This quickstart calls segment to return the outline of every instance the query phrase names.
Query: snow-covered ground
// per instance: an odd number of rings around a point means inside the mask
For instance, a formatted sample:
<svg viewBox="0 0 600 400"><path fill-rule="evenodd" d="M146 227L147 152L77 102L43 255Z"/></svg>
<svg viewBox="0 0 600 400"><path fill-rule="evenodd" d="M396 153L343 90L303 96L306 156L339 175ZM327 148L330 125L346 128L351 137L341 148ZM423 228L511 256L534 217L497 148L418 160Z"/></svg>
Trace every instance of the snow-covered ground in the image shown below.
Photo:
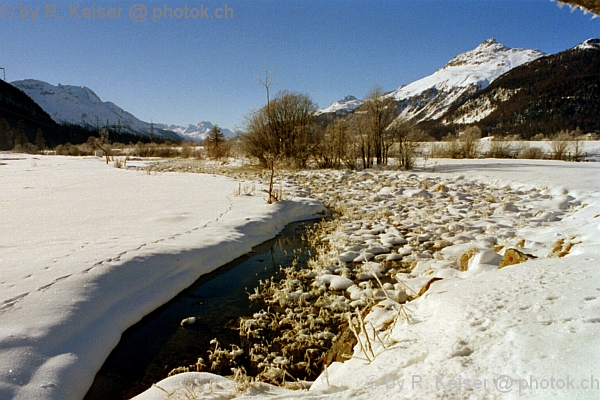
<svg viewBox="0 0 600 400"><path fill-rule="evenodd" d="M273 237L289 222L310 218L325 210L319 202L307 199L297 199L267 205L262 194L251 196L237 195L238 183L232 179L208 175L173 173L149 174L140 170L117 169L98 158L55 157L0 153L0 399L82 399L102 364L119 340L122 332L191 284L200 276L248 252L253 246Z"/></svg>
<svg viewBox="0 0 600 400"><path fill-rule="evenodd" d="M600 161L600 140L580 140L578 143L579 151L584 158L589 161ZM550 156L553 151L553 144L552 140L547 140L543 141L514 141L508 142L512 152L514 152L522 146L541 149L544 154ZM490 149L493 137L484 137L479 142L479 152L483 154L487 153ZM575 142L571 141L568 145L567 152L572 154L574 151Z"/></svg>
<svg viewBox="0 0 600 400"><path fill-rule="evenodd" d="M218 176L180 173L155 173L114 168L98 158L47 157L0 153L0 224L0 399L82 399L101 365L126 329L207 272L248 251L254 245L275 235L287 222L310 217L323 210L319 202L303 198L267 206L262 195L238 196L239 182ZM382 341L385 349L372 337L374 360L370 363L357 345L352 360L332 364L308 391L294 391L262 384L244 392L234 381L207 373L189 373L172 376L141 395L139 399L259 397L284 398L518 398L598 398L600 391L600 272L600 163L570 163L542 160L439 160L417 171L412 181L439 180L451 190L457 202L448 212L461 212L461 191L492 187L496 194L504 192L515 201L492 204L489 237L508 230L525 239L524 248L540 256L561 237L574 243L564 258L543 257L500 269L482 256L473 258L466 272L437 267L434 261L424 259L412 272L431 270L432 276L442 277L422 296L404 306L410 314L410 323L400 319ZM382 186L373 174L336 171L324 173L323 182L334 182L336 178L354 179L357 196L394 200L394 185L402 186L408 173L393 172L386 175L386 187L369 194L368 187ZM394 307L383 303L366 318L376 326L398 313ZM321 172L299 173L308 180L317 178ZM423 277L406 276L407 284L417 284ZM535 215L527 220L529 197ZM443 198L430 188L433 199ZM404 194L419 194L410 188Z"/></svg>
<svg viewBox="0 0 600 400"><path fill-rule="evenodd" d="M442 255L463 251L470 246L468 237L474 238L484 249L470 259L467 271L461 272L443 259L422 258L409 274L396 274L417 291L430 277L441 277L423 295L403 306L411 322L399 317L378 339L371 333L372 352L365 353L357 344L352 358L344 363L335 362L312 385L309 391L296 391L260 384L246 390L230 380L207 373L185 373L168 378L136 398L146 400L174 398L390 398L499 399L524 397L542 399L552 398L591 399L600 397L600 271L600 163L571 163L543 160L452 160L438 159L433 173L428 167L409 178L407 173L361 173L327 172L321 182L340 182L358 198L377 200L383 213L398 200L399 209L409 210L402 219L429 220L429 226L422 225L426 235L430 227L448 233L439 223L461 213L471 217L463 219L458 234L440 234L455 244L441 250ZM509 243L539 258L498 269L497 245ZM397 303L385 300L364 319L378 329L399 315ZM377 237L374 230L360 230L350 222L344 223L355 231L347 237ZM410 181L427 185L428 177L434 186L427 189L401 189ZM318 179L320 172L299 173L307 180ZM425 207L443 210L442 219L430 214ZM478 210L489 216L475 218ZM414 200L403 201L395 196L410 197ZM394 229L386 228L384 236L389 236Z"/></svg>

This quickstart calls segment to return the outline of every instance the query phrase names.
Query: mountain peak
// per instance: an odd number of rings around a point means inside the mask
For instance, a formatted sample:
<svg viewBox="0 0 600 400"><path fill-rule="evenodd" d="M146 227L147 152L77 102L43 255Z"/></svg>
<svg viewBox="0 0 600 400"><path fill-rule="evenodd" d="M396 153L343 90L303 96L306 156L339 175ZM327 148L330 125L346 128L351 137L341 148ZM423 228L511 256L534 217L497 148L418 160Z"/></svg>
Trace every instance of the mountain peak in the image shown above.
<svg viewBox="0 0 600 400"><path fill-rule="evenodd" d="M156 124L163 129L167 129L176 133L180 136L197 142L205 140L208 136L211 130L215 125L208 121L201 121L195 125L191 124L187 126L183 126L163 124ZM220 128L225 137L230 138L234 137L235 133L230 130L226 128Z"/></svg>
<svg viewBox="0 0 600 400"><path fill-rule="evenodd" d="M347 95L341 100L335 102L328 107L317 111L316 115L327 113L334 113L340 115L346 114L353 111L361 105L362 101L351 95Z"/></svg>
<svg viewBox="0 0 600 400"><path fill-rule="evenodd" d="M496 58L501 58L506 54L523 51L526 51L523 49L511 49L498 42L493 38L489 38L473 49L460 54L456 56L445 65L444 69L466 65L479 65L488 63Z"/></svg>
<svg viewBox="0 0 600 400"><path fill-rule="evenodd" d="M596 38L591 38L574 47L574 49L581 50L600 50L600 39Z"/></svg>
<svg viewBox="0 0 600 400"><path fill-rule="evenodd" d="M476 47L476 49L487 49L491 48L496 49L506 49L506 47L502 44L497 42L495 38L491 38L486 40Z"/></svg>
<svg viewBox="0 0 600 400"><path fill-rule="evenodd" d="M456 101L486 87L494 80L510 69L543 56L541 51L516 48L508 48L491 37L473 49L456 56L443 67L432 74L405 86L399 88L389 95L401 103L402 118L413 119L418 121L439 118Z"/></svg>

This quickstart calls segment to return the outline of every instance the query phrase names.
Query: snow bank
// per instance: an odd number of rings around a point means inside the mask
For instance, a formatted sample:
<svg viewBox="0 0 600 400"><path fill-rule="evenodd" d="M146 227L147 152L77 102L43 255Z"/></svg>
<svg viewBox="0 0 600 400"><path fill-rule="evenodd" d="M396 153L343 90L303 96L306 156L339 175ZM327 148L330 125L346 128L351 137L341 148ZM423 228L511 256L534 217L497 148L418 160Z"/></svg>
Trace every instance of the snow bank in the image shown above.
<svg viewBox="0 0 600 400"><path fill-rule="evenodd" d="M0 399L82 399L105 359L118 342L122 332L191 284L200 276L246 253L254 246L274 236L288 223L314 217L325 210L320 203L307 199L296 199L268 206L262 196L236 196L237 182L231 179L207 175L173 173L155 174L114 168L97 158L47 157L0 153L0 222L2 229L0 242Z"/></svg>

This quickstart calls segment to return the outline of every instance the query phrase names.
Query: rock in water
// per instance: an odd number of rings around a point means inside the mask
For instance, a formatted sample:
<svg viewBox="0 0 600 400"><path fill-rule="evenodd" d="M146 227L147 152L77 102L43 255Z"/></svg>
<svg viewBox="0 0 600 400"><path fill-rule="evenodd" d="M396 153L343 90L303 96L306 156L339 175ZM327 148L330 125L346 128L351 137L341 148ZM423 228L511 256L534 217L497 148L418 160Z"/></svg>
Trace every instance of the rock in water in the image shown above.
<svg viewBox="0 0 600 400"><path fill-rule="evenodd" d="M182 326L191 325L195 323L196 321L196 317L190 317L183 319L180 324Z"/></svg>

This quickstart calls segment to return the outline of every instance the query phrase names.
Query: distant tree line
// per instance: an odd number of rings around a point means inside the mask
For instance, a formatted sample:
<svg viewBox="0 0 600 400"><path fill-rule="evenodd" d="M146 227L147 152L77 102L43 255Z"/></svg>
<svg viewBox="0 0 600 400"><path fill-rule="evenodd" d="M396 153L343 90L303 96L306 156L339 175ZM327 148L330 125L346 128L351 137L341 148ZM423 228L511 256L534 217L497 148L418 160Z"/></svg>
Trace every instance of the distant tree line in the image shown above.
<svg viewBox="0 0 600 400"><path fill-rule="evenodd" d="M262 108L247 117L245 127L240 139L241 148L246 155L253 157L264 167L272 168L274 160L285 162L294 167L301 168L306 167L309 163L324 168L370 168L376 165L387 165L391 156L397 158L402 168L408 169L412 167L419 141L426 136L423 132L398 119L399 112L393 99L384 96L381 87L375 87L369 94L363 104L353 113L341 118L331 120L315 117L317 107L307 94L284 91L280 92Z"/></svg>
<svg viewBox="0 0 600 400"><path fill-rule="evenodd" d="M100 132L104 130L108 133L112 141L125 144L134 143L163 143L167 139L157 136L141 135L124 132L117 127L106 126L100 130L93 128L72 124L65 123L61 124L36 124L35 121L27 120L22 119L11 125L7 119L3 117L0 120L0 151L12 150L16 150L28 152L34 152L43 150L47 148L54 148L59 145L72 144L74 145L88 143L90 137L100 138Z"/></svg>

